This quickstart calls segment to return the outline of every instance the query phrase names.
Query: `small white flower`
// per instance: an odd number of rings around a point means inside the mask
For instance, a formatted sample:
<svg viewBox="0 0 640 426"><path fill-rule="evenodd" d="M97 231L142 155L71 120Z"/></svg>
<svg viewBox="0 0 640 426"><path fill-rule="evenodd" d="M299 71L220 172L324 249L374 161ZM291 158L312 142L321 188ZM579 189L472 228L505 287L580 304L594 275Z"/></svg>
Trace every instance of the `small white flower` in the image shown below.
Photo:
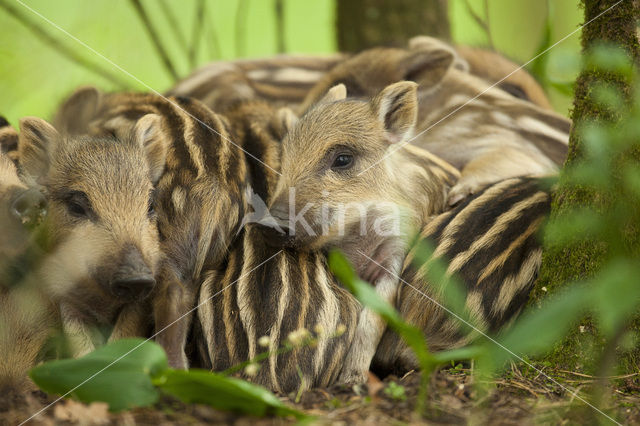
<svg viewBox="0 0 640 426"><path fill-rule="evenodd" d="M314 327L314 331L318 337L320 337L324 336L325 332L325 331L324 327L320 324L318 324Z"/></svg>
<svg viewBox="0 0 640 426"><path fill-rule="evenodd" d="M579 329L580 333L585 333L586 329L586 327L582 325L578 327L580 328Z"/></svg>
<svg viewBox="0 0 640 426"><path fill-rule="evenodd" d="M245 374L250 377L254 377L257 373L259 371L260 367L257 363L251 363L246 366L244 370Z"/></svg>
<svg viewBox="0 0 640 426"><path fill-rule="evenodd" d="M547 290L546 286L544 286L540 289L544 292L547 292Z"/></svg>
<svg viewBox="0 0 640 426"><path fill-rule="evenodd" d="M258 341L259 346L264 347L269 347L270 343L270 339L268 335L267 337L266 335L259 338Z"/></svg>
<svg viewBox="0 0 640 426"><path fill-rule="evenodd" d="M288 338L289 342L294 346L300 346L305 343L306 340L310 337L310 333L307 329L303 328L302 328L289 333Z"/></svg>

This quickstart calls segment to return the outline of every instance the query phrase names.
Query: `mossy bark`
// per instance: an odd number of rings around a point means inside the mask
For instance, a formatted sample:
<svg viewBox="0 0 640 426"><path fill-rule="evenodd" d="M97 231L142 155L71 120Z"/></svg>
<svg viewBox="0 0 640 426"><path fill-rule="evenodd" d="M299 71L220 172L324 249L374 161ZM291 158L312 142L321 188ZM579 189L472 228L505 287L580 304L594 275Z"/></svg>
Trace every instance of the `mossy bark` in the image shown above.
<svg viewBox="0 0 640 426"><path fill-rule="evenodd" d="M568 283L591 278L608 257L608 246L600 240L576 239L572 244L559 246L546 243L540 275L531 299L532 304L537 305L543 302L544 297L557 291ZM636 32L636 20L640 16L637 0L624 0L618 4L618 0L582 0L586 25L582 31L582 43L583 53L597 43L604 42L620 46L637 65L640 55L640 48ZM601 72L593 68L585 67L576 82L574 103L571 117L574 123L570 137L568 157L565 164L566 168L581 161L583 154L583 141L578 130L582 123L595 121L614 122L619 118L596 103L593 94L594 83L603 82L612 84L622 89L623 93L630 94L631 87L618 76ZM590 320L586 319L550 356L550 360L557 366L569 369L580 369L590 363L584 357L594 348L598 348L604 343ZM592 188L566 184L561 173L560 184L553 200L550 221L558 220L576 208L587 207L600 212L606 211L611 202L612 194L599 192ZM628 235L627 244L640 251L640 232L637 228Z"/></svg>
<svg viewBox="0 0 640 426"><path fill-rule="evenodd" d="M448 40L450 35L447 0L336 0L336 19L338 46L340 51L354 52L376 46L405 46L409 38L418 35L429 35Z"/></svg>

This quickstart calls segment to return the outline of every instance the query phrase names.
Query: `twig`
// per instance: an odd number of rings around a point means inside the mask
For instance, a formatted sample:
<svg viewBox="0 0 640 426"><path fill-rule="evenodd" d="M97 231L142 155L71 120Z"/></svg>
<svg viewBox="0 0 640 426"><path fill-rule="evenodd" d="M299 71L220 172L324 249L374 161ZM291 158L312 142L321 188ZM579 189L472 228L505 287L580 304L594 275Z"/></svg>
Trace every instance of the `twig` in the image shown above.
<svg viewBox="0 0 640 426"><path fill-rule="evenodd" d="M175 82L179 78L174 66L161 42L155 29L151 22L149 17L140 1L141 0L130 0L139 17L147 31L150 38L156 50L160 57L163 64L167 71Z"/></svg>
<svg viewBox="0 0 640 426"><path fill-rule="evenodd" d="M171 30L176 40L183 52L187 53L189 47L186 39L174 14L165 0L159 0L160 9L168 23Z"/></svg>
<svg viewBox="0 0 640 426"><path fill-rule="evenodd" d="M558 372L575 375L578 376L593 379L607 379L612 380L628 378L633 377L640 375L640 373L633 373L622 375L610 376L604 377L600 377L576 372L565 370L558 370Z"/></svg>
<svg viewBox="0 0 640 426"><path fill-rule="evenodd" d="M51 47L56 51L69 60L104 78L114 84L121 89L131 88L131 85L125 80L121 79L118 75L111 72L95 63L88 60L64 44L51 34L39 26L37 22L28 14L24 12L21 8L17 8L12 4L5 0L0 0L0 7L22 24L43 42Z"/></svg>
<svg viewBox="0 0 640 426"><path fill-rule="evenodd" d="M274 7L276 23L276 31L277 53L286 53L285 27L284 4L284 0L275 0L275 7Z"/></svg>
<svg viewBox="0 0 640 426"><path fill-rule="evenodd" d="M491 32L490 14L489 11L489 0L484 0L484 9L485 19L486 29L485 29L489 44L492 50L496 50L493 42L493 38Z"/></svg>
<svg viewBox="0 0 640 426"><path fill-rule="evenodd" d="M189 51L189 63L191 70L196 66L197 56L200 44L200 40L202 36L202 32L205 13L205 4L204 0L198 0L195 8L195 12L192 35Z"/></svg>
<svg viewBox="0 0 640 426"><path fill-rule="evenodd" d="M235 39L236 57L243 57L245 54L246 26L248 7L249 0L238 0L238 5L236 10L235 29Z"/></svg>
<svg viewBox="0 0 640 426"><path fill-rule="evenodd" d="M488 0L484 0L484 8L486 16L486 19L484 19L478 15L472 7L468 0L464 0L467 9L469 13L474 20L484 31L487 36L487 40L490 48L495 50L490 31L489 24L488 4Z"/></svg>

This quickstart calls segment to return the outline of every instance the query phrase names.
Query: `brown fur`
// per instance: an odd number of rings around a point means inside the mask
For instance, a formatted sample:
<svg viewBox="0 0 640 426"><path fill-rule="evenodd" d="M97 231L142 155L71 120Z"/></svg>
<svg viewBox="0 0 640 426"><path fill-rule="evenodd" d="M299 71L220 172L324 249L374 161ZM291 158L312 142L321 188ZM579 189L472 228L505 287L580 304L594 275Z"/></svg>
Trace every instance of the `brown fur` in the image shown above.
<svg viewBox="0 0 640 426"><path fill-rule="evenodd" d="M468 64L470 73L483 79L492 84L497 83L500 88L518 98L530 101L542 108L549 110L553 109L547 96L542 88L532 75L518 65L497 52L485 49L459 45L455 47L456 51Z"/></svg>
<svg viewBox="0 0 640 426"><path fill-rule="evenodd" d="M347 352L353 340L359 307L354 297L339 285L328 270L325 254L320 251L292 250L277 250L264 236L259 225L249 222L242 230L223 265L205 272L199 298L198 319L194 336L198 348L196 364L216 371L225 370L255 357L259 353L269 350L273 353L264 361L256 375L243 377L276 391L285 392L332 384L337 381ZM233 133L251 155L260 158L265 164L248 159L252 186L261 203L266 202L273 193L277 176L273 170L279 168L280 140L293 124L294 119L289 111L276 109L261 101L250 101L241 103L226 111ZM289 334L304 327L313 334L318 326L323 330L316 345L300 348L280 354L275 352L287 342ZM331 337L340 324L347 327L346 333L338 337ZM268 347L262 347L258 342L263 335L268 337ZM253 204L251 215L259 215L261 205Z"/></svg>
<svg viewBox="0 0 640 426"><path fill-rule="evenodd" d="M162 250L164 257L158 276L159 285L154 295L154 315L157 340L165 348L172 366L186 368L188 364L185 346L203 268L217 267L223 260L245 209L245 190L249 173L242 148L234 141L235 137L229 133L229 122L198 101L186 98L164 98L154 95L134 93L103 94L88 87L77 92L62 106L56 121L60 127L93 134L125 133L145 114L152 112L160 117L162 124L158 130L158 137L167 141L169 147L164 171L156 186L155 196ZM94 114L83 119L82 123L75 122L75 115L67 112L78 109L77 102L82 104L91 103L89 108Z"/></svg>
<svg viewBox="0 0 640 426"><path fill-rule="evenodd" d="M74 355L79 356L94 349L94 327L113 326L119 330L117 320L123 311L138 311L146 290L153 284L153 276L160 256L155 217L149 213L152 179L164 165L162 141L153 138L150 127L157 117L149 116L147 122L125 138L97 138L61 136L54 128L43 120L35 118L24 118L20 124L21 130L19 146L20 160L26 173L45 187L49 200L48 214L44 224L51 246L51 254L45 258L37 273L47 296L60 312L62 325ZM135 285L130 279L136 279L135 283L145 283L145 290L138 288L117 288L116 285ZM125 293L140 290L133 298ZM135 335L145 332L137 330Z"/></svg>
<svg viewBox="0 0 640 426"><path fill-rule="evenodd" d="M437 41L427 44L422 43L411 49L378 48L365 51L335 66L309 94L303 106L308 108L332 86L339 83L345 84L349 97L370 98L392 82L408 79L419 83L419 105L417 135L410 143L428 150L454 165L461 171L462 177L450 194L450 204L454 204L483 186L513 176L555 172L566 157L570 122L562 117L519 99L498 88L490 88L487 82L455 67L460 60L449 46Z"/></svg>
<svg viewBox="0 0 640 426"><path fill-rule="evenodd" d="M410 229L416 229L431 215L444 210L447 190L459 176L454 168L427 152L411 147L396 146L411 135L417 116L416 83L400 82L386 88L369 102L345 99L344 86L336 86L314 107L303 116L283 141L281 176L270 206L271 213L289 233L285 244L315 250L336 247L344 251L362 278L374 284L378 293L387 300L393 299ZM364 380L376 346L384 328L384 321L368 310L361 313L352 349L349 353L340 380L346 382L358 382ZM306 211L307 227L301 221L291 225L291 208L299 215ZM353 158L348 167L335 166L337 160L345 155ZM290 188L295 189L295 201L289 199ZM381 263L381 267L369 261L368 256ZM344 224L336 218L344 214Z"/></svg>
<svg viewBox="0 0 640 426"><path fill-rule="evenodd" d="M405 259L400 288L397 295L396 306L406 321L419 327L424 332L430 351L438 351L463 346L479 335L477 331L493 334L514 319L527 302L529 293L535 281L540 264L542 251L538 233L550 209L550 195L538 179L524 177L501 181L483 190L454 209L433 218L420 234L420 239L429 243L435 249L425 264L416 262L416 256L423 248L417 243ZM387 330L378 347L373 367L381 372L403 373L420 367L414 354L397 334ZM466 295L464 311L456 313L478 329L468 327L440 306L447 306L444 289L428 279L432 262L436 259L448 262L447 276L456 275Z"/></svg>
<svg viewBox="0 0 640 426"><path fill-rule="evenodd" d="M44 199L36 189L28 187L19 177L15 166L5 153L0 150L0 222L3 232L0 244L0 412L13 408L18 403L23 402L25 392L34 388L27 376L27 371L35 365L45 341L50 337L55 321L54 311L34 281L28 275L27 269L37 255L33 236L24 225L34 226L38 224L31 222L33 215L21 216L27 212L27 207L44 212ZM9 126L3 126L0 130L0 146L6 147L7 138L11 138L17 149L17 132Z"/></svg>
<svg viewBox="0 0 640 426"><path fill-rule="evenodd" d="M238 102L250 100L261 100L276 106L286 106L295 108L301 104L308 92L323 75L345 56L337 53L337 55L308 57L304 56L279 55L271 58L213 62L196 71L168 91L167 96L187 96L200 100L217 112L223 111Z"/></svg>

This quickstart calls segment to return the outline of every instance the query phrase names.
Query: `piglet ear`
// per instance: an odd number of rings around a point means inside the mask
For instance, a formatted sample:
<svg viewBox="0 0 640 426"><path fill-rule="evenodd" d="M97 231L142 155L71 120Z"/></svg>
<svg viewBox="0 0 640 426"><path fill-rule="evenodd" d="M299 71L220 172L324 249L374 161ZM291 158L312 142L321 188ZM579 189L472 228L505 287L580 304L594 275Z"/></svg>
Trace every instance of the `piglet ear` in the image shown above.
<svg viewBox="0 0 640 426"><path fill-rule="evenodd" d="M346 86L343 84L339 84L330 88L323 98L318 103L329 103L346 99L347 93Z"/></svg>
<svg viewBox="0 0 640 426"><path fill-rule="evenodd" d="M82 134L87 133L88 125L97 114L99 108L102 100L102 93L95 87L88 86L77 89L60 107L53 122L60 131L66 134Z"/></svg>
<svg viewBox="0 0 640 426"><path fill-rule="evenodd" d="M417 121L418 104L417 99L417 85L415 82L403 81L388 86L372 100L371 104L374 113L383 126L385 130L388 140L392 143L400 142L408 138L412 133Z"/></svg>
<svg viewBox="0 0 640 426"><path fill-rule="evenodd" d="M274 122L274 126L278 134L278 137L281 139L294 127L298 120L298 118L293 110L287 107L282 107L276 111Z"/></svg>
<svg viewBox="0 0 640 426"><path fill-rule="evenodd" d="M151 181L155 185L163 174L170 142L167 132L164 131L162 118L156 114L147 114L138 120L134 128L133 133L135 142L144 149L149 168Z"/></svg>
<svg viewBox="0 0 640 426"><path fill-rule="evenodd" d="M44 177L48 171L50 160L50 156L59 140L60 136L57 130L50 124L44 120L36 117L26 117L20 120L20 132L18 146L18 154L22 169L30 176L36 179Z"/></svg>
<svg viewBox="0 0 640 426"><path fill-rule="evenodd" d="M452 67L464 71L468 71L469 67L468 63L462 58L458 54L451 46L435 38L426 36L418 36L413 38L409 42L409 50L406 57L403 61L403 65L405 70L405 79L418 82L423 87L431 87L440 83Z"/></svg>

